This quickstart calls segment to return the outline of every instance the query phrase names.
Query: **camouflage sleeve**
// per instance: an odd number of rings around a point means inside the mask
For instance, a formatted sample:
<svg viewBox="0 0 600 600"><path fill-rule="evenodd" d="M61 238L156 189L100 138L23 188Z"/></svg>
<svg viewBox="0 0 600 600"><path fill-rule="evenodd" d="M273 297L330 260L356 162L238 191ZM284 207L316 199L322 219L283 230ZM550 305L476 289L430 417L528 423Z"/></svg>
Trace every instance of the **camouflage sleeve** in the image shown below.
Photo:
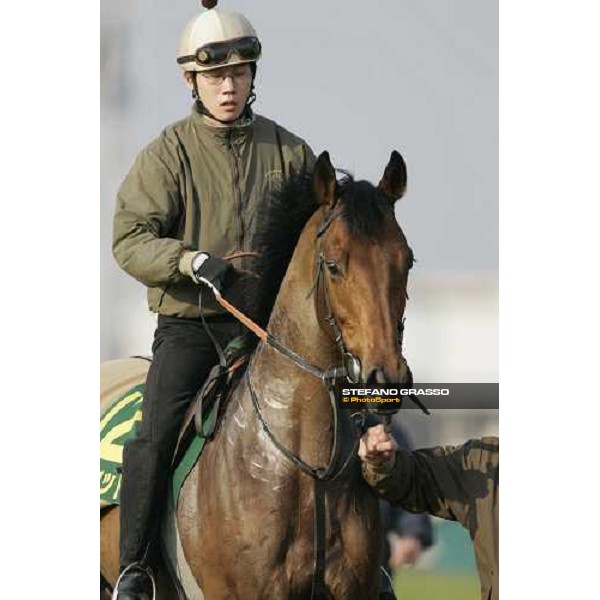
<svg viewBox="0 0 600 600"><path fill-rule="evenodd" d="M402 449L396 450L395 461L377 468L363 462L363 476L379 495L393 504L416 513L425 512L438 517L459 522L466 526L469 508L478 496L488 492L487 480L493 476L493 470L498 464L498 447L497 438L485 438L477 440L471 440L460 446L438 447L413 451Z"/></svg>
<svg viewBox="0 0 600 600"><path fill-rule="evenodd" d="M168 166L169 158L159 144L160 138L139 154L132 168L123 182L118 193L113 225L113 254L119 265L129 274L149 287L154 287L177 281L183 277L180 273L178 267L179 260L185 248L181 240L176 239L182 208L177 179L174 173L174 165Z"/></svg>

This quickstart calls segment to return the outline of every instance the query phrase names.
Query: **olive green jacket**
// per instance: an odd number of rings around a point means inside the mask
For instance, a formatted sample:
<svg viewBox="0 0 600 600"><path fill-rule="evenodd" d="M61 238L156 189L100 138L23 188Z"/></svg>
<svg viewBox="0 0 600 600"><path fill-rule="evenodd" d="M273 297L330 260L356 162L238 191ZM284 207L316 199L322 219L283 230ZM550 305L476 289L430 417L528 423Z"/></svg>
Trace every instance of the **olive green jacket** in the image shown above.
<svg viewBox="0 0 600 600"><path fill-rule="evenodd" d="M467 528L473 541L475 554L481 585L481 596L483 600L497 600L499 596L498 581L499 441L497 437L488 437L477 440L471 440L462 446L450 447L438 447L413 451L399 449L395 455L395 460L378 467L363 463L363 477L381 496L392 504L413 512L425 512L441 518L457 521Z"/></svg>
<svg viewBox="0 0 600 600"><path fill-rule="evenodd" d="M272 191L289 177L290 172L312 167L314 155L306 143L271 120L257 115L235 127L213 127L194 107L191 116L168 127L140 153L118 192L113 231L113 253L119 265L128 273L148 287L148 302L151 310L165 315L192 318L199 318L198 297L199 287L179 272L179 260L185 250L200 250L222 257L239 250L254 250L253 241L256 225L257 206L265 194ZM203 313L208 316L222 312L210 293L203 294ZM245 263L235 265L246 267Z"/></svg>

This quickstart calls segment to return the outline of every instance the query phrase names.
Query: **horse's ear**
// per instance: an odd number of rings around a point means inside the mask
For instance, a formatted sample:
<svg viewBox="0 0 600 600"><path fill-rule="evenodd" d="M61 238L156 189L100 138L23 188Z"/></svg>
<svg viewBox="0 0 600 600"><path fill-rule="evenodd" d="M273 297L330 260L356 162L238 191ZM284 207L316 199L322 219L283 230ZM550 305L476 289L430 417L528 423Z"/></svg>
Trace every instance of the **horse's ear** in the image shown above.
<svg viewBox="0 0 600 600"><path fill-rule="evenodd" d="M336 200L336 189L337 183L334 169L331 163L328 152L324 151L319 156L315 164L313 174L313 184L317 201L319 205L327 205L332 208Z"/></svg>
<svg viewBox="0 0 600 600"><path fill-rule="evenodd" d="M407 177L406 165L401 155L395 149L391 154L390 161L386 167L382 178L377 187L384 192L390 199L393 203L402 197L406 191Z"/></svg>

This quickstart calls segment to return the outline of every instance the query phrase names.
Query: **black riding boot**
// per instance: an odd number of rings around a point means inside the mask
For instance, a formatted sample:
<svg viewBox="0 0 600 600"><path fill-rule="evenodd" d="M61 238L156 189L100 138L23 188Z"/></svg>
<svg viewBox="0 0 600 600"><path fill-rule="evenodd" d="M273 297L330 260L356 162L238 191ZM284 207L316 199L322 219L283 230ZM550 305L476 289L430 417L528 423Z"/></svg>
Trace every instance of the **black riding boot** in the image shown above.
<svg viewBox="0 0 600 600"><path fill-rule="evenodd" d="M124 452L123 475L121 483L120 526L120 565L121 571L133 563L151 564L158 524L163 502L162 501L168 478L172 453L172 444L162 447L149 440L141 438L133 440L125 445Z"/></svg>
<svg viewBox="0 0 600 600"><path fill-rule="evenodd" d="M123 455L123 472L120 495L120 564L124 582L130 579L126 574L128 567L135 564L146 566L153 563L160 518L163 510L172 458L181 425L187 409L214 364L219 361L213 345L202 324L196 320L167 317L160 315L153 347L153 360L147 378L142 409L142 419L135 438L126 443ZM211 323L212 333L223 345L240 331L239 323L225 320ZM125 596L123 600L138 600L138 598Z"/></svg>

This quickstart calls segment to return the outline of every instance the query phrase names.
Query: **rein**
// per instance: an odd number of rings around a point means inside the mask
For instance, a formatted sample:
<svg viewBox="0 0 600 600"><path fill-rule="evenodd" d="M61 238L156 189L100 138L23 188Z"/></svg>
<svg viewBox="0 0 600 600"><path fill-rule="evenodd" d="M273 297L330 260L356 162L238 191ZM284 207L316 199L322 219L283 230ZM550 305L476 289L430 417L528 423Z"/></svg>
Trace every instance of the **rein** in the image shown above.
<svg viewBox="0 0 600 600"><path fill-rule="evenodd" d="M263 342L267 344L296 364L296 365L320 380L327 386L334 384L337 379L347 375L346 367L342 366L338 366L327 370L323 370L301 356L294 351L283 344L224 298L217 289L208 282L203 282L211 287L217 301L222 307L235 317L258 337Z"/></svg>
<svg viewBox="0 0 600 600"><path fill-rule="evenodd" d="M326 467L313 467L304 461L279 442L271 430L260 408L258 399L250 381L251 362L245 376L254 409L263 429L273 444L288 460L316 481L331 481L343 472L356 452L366 418L365 411L358 411L350 416L357 434L353 446L341 467L337 472L335 468L338 451L339 423L338 408L334 394L334 387L337 380L345 376L352 383L358 383L360 372L360 361L347 350L344 343L341 330L332 312L328 296L324 289L325 301L328 314L326 320L333 329L335 342L339 348L345 364L325 370L318 367L283 344L224 298L210 282L205 281L211 288L219 304L235 317L265 343L290 360L300 368L320 380L327 389L334 420L334 436L330 457ZM325 259L321 249L322 237L334 219L342 213L339 208L329 213L317 231L317 255L315 279L308 294L307 299L316 289L318 294L324 269Z"/></svg>
<svg viewBox="0 0 600 600"><path fill-rule="evenodd" d="M218 303L256 335L262 342L266 343L301 368L315 377L321 380L328 389L332 389L337 379L347 376L349 383L358 383L360 374L360 361L349 352L345 346L341 330L330 307L328 296L325 292L325 300L328 313L326 320L332 327L334 334L334 339L340 350L344 364L324 371L283 344L223 297L217 288L207 281L202 281L211 288ZM307 298L318 288L321 281L325 262L325 258L321 250L322 237L334 219L341 214L341 209L336 209L329 213L317 231L317 255L315 279L308 293Z"/></svg>

